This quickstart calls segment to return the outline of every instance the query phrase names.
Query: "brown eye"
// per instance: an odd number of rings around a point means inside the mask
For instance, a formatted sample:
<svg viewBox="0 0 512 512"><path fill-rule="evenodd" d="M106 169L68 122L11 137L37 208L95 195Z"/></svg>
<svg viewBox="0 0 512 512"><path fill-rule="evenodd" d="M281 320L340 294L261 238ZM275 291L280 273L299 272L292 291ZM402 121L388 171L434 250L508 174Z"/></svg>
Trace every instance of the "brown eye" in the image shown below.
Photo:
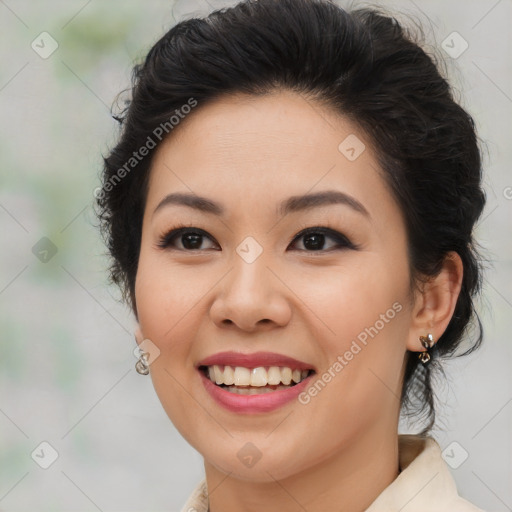
<svg viewBox="0 0 512 512"><path fill-rule="evenodd" d="M309 252L318 251L329 251L335 249L356 249L356 247L347 237L336 231L327 228L319 227L311 227L302 231L294 238L293 243L301 239L304 249L300 248L299 250L304 250Z"/></svg>
<svg viewBox="0 0 512 512"><path fill-rule="evenodd" d="M292 245L297 245L302 238L302 247L296 248L297 250L309 252L326 252L338 249L358 249L347 237L336 231L328 228L320 227L310 227L300 232L292 241ZM199 228L181 227L170 231L161 237L158 246L165 249L172 249L184 251L196 251L212 249L218 249L219 247L215 240L207 233ZM207 241L210 241L210 247L206 246Z"/></svg>
<svg viewBox="0 0 512 512"><path fill-rule="evenodd" d="M180 228L178 229L173 229L162 237L157 245L162 248L170 248L187 251L193 251L210 249L212 247L204 247L203 245L205 238L213 242L213 240L205 231L195 228L194 229L188 228Z"/></svg>

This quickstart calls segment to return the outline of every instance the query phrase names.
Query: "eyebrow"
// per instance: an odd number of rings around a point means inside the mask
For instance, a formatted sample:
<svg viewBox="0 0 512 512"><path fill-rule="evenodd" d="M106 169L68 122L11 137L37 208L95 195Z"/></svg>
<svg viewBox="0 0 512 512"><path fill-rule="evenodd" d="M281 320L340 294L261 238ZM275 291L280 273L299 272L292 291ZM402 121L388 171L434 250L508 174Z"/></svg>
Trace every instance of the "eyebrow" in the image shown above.
<svg viewBox="0 0 512 512"><path fill-rule="evenodd" d="M349 207L366 217L370 219L370 215L366 208L355 198L345 193L334 190L325 191L311 194L292 196L282 202L277 209L277 213L284 216L286 214L310 209L335 204L341 204ZM193 194L185 193L172 193L163 198L153 212L153 216L160 210L166 206L173 205L180 205L218 216L223 216L225 212L223 206L210 199Z"/></svg>

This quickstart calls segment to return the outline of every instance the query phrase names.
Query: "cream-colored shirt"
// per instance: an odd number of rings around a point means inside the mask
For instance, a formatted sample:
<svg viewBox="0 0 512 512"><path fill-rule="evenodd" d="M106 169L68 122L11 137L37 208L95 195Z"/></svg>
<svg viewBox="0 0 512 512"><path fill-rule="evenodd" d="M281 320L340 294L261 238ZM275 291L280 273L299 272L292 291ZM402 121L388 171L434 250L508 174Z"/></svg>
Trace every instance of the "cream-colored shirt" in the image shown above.
<svg viewBox="0 0 512 512"><path fill-rule="evenodd" d="M401 472L395 480L375 499L366 512L484 512L459 496L456 486L449 469L442 457L439 445L433 438L410 435L399 435L399 457ZM204 478L196 487L180 512L208 512L208 495L206 482Z"/></svg>

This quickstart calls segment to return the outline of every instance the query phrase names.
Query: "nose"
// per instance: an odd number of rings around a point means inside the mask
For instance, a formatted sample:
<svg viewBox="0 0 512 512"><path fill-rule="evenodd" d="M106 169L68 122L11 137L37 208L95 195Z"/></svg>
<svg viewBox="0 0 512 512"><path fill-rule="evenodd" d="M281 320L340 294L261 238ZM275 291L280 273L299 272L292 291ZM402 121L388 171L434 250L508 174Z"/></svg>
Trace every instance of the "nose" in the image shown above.
<svg viewBox="0 0 512 512"><path fill-rule="evenodd" d="M249 264L236 255L233 268L219 284L216 288L217 292L210 309L210 316L212 320L218 327L225 328L230 326L244 331L251 332L258 330L269 330L279 327L283 327L289 323L292 313L290 303L286 295L287 289L283 284L267 266L266 261L261 257Z"/></svg>

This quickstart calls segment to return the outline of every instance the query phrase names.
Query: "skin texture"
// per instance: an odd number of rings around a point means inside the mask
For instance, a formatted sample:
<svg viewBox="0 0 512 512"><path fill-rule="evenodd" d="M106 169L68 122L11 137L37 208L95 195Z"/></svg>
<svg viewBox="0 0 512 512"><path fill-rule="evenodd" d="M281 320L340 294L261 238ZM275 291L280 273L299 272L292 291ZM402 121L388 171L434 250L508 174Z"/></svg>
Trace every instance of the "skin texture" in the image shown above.
<svg viewBox="0 0 512 512"><path fill-rule="evenodd" d="M185 439L204 456L211 512L250 511L293 511L364 510L398 475L398 438L399 401L406 351L423 351L418 337L431 332L436 341L449 323L460 288L463 267L457 254L450 254L439 276L411 291L405 227L402 214L380 172L368 139L350 121L293 92L279 91L262 97L231 95L197 108L158 149L152 166L143 226L139 266L136 280L137 342L148 339L161 351L149 368L153 384L166 413ZM291 356L314 365L320 375L331 367L364 329L374 325L397 302L402 308L307 405L294 400L273 412L253 414L233 413L216 405L204 388L194 365L208 356L226 349L246 353L269 351ZM346 205L336 204L280 215L276 206L288 197L334 189L350 195L365 207L368 217ZM153 213L160 201L171 192L195 193L221 203L226 213L221 217L179 205L168 205ZM326 226L346 236L357 248L344 247L328 235L322 250L311 250L297 234L305 227ZM162 236L182 223L207 232L199 249L185 249L180 235L169 248L157 247ZM264 249L261 255L250 265L237 254L236 247L249 235ZM352 133L367 147L353 162L337 149L341 142ZM262 456L251 468L243 464L236 454L250 441Z"/></svg>

